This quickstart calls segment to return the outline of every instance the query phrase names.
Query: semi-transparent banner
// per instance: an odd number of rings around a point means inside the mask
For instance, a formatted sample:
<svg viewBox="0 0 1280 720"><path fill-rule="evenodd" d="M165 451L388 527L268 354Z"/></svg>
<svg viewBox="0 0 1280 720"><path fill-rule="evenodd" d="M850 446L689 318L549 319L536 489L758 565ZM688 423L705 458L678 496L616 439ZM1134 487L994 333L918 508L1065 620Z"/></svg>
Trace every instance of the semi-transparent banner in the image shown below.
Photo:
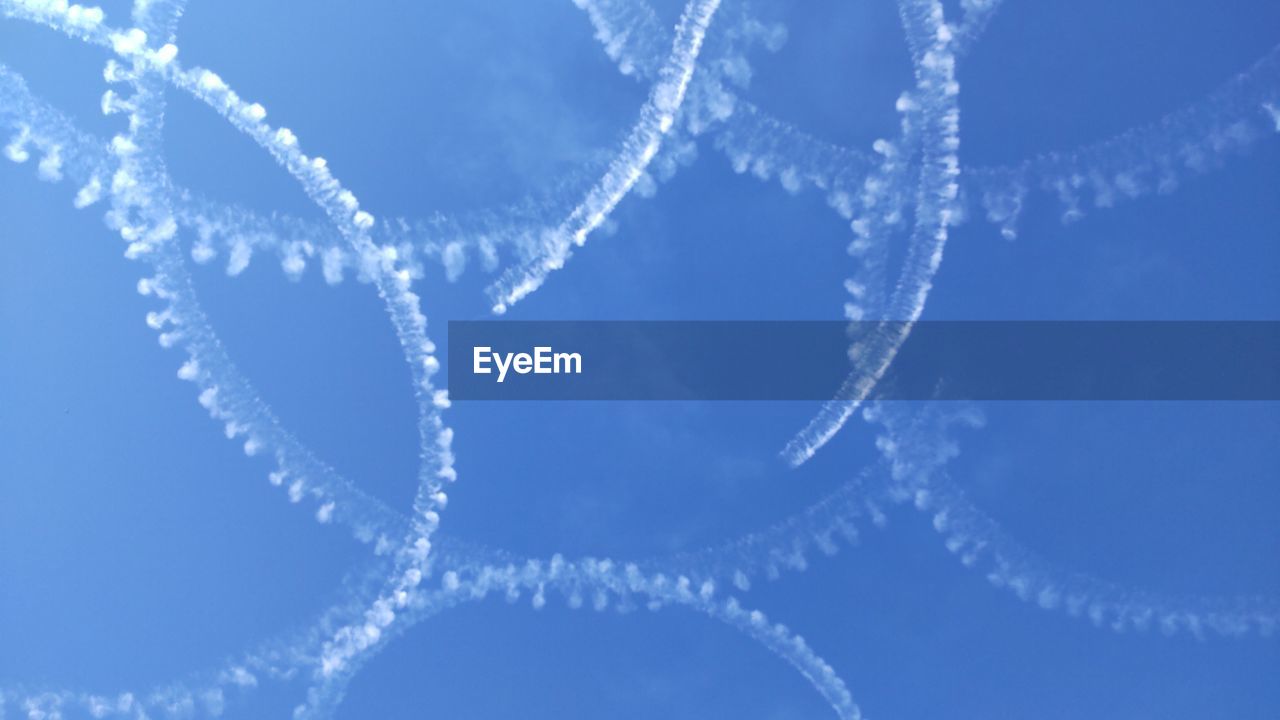
<svg viewBox="0 0 1280 720"><path fill-rule="evenodd" d="M447 362L450 397L455 400L827 400L838 396L889 400L1280 400L1280 321L940 321L907 323L813 321L455 321L449 323Z"/></svg>

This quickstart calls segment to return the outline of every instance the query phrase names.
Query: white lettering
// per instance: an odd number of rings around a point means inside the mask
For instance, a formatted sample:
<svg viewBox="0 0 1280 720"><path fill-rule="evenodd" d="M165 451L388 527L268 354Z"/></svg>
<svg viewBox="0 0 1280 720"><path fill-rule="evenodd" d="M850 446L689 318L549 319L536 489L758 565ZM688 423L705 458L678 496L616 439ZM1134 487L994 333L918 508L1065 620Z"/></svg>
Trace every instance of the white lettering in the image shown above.
<svg viewBox="0 0 1280 720"><path fill-rule="evenodd" d="M502 355L495 353L492 356L499 372L497 382L502 383L509 368L510 368L514 355L513 353L509 353Z"/></svg>
<svg viewBox="0 0 1280 720"><path fill-rule="evenodd" d="M572 374L581 374L582 362L582 356L578 353L555 353L553 363L553 372L559 374L559 373ZM563 361L563 369L561 369Z"/></svg>
<svg viewBox="0 0 1280 720"><path fill-rule="evenodd" d="M478 346L473 349L473 374L490 374L491 370L487 366L488 355L491 351L491 348L486 346Z"/></svg>
<svg viewBox="0 0 1280 720"><path fill-rule="evenodd" d="M519 374L582 374L582 358L580 353L558 353L548 346L536 346L533 353L497 353L487 346L478 346L473 349L473 374L493 374L490 364L497 368L497 383L503 383L509 370L513 370Z"/></svg>
<svg viewBox="0 0 1280 720"><path fill-rule="evenodd" d="M520 353L515 355L513 363L515 371L520 374L528 374L532 368L532 357L527 353Z"/></svg>

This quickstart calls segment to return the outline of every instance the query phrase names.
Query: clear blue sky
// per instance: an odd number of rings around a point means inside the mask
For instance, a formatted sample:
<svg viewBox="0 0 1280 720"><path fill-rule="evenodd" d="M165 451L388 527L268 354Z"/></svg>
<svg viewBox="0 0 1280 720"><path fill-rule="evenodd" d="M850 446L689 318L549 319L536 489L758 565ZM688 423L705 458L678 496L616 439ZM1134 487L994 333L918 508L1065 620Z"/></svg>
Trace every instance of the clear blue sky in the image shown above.
<svg viewBox="0 0 1280 720"><path fill-rule="evenodd" d="M226 440L176 375L181 355L160 348L142 316L155 305L133 291L141 270L102 222L102 206L72 211L73 186L37 182L33 166L1 162L0 183L0 688L16 683L95 690L147 689L209 669L259 642L301 625L341 596L342 579L369 555L340 528L321 525L266 482L267 465ZM193 0L178 29L183 61L208 66L295 131L378 216L426 217L503 205L598 169L644 102L644 86L617 73L572 2L299 3ZM800 633L841 675L869 718L1274 718L1280 715L1280 639L1196 639L1113 633L1022 602L954 562L924 516L901 506L859 545L743 597ZM949 476L1011 534L1056 564L1170 594L1280 595L1280 411L1269 403L1019 403L986 406L987 427L964 432ZM816 409L809 404L459 403L450 412L460 475L441 532L528 555L644 557L711 545L786 518L851 477L875 455L873 429L855 422L809 465L789 471L776 453ZM558 597L536 612L525 598L513 606L493 598L426 621L393 643L354 678L338 718L783 718L831 716L821 698L785 663L735 630L680 608L624 615L568 609ZM1016 242L978 220L956 229L924 316L939 319L1278 319L1280 144L1274 135L1168 196L1147 196L1064 227L1044 195L1028 204ZM987 166L1102 139L1196 101L1280 43L1280 11L1272 2L1007 2L960 70L962 161ZM510 317L546 319L838 319L852 234L821 197L736 174L708 139L696 159L648 199L627 197L612 216L616 231L596 237ZM408 373L376 292L351 278L332 288L314 265L295 283L265 254L234 278L224 272L225 256L194 270L198 292L230 355L297 438L370 493L406 510L413 496L418 442ZM862 149L897 130L893 101L910 80L910 63L892 2L822 0L769 10L790 29L779 53L754 52L751 101L816 136ZM170 92L165 155L174 180L218 200L319 219L295 183L260 150L202 105ZM119 124L98 112L103 54L43 29L0 20L0 59L84 129L107 139ZM433 265L415 285L440 341L446 320L484 318L486 273L473 263L456 283ZM298 683L268 683L228 707L228 717L287 717L302 692ZM106 3L108 19L126 20L126 3Z"/></svg>

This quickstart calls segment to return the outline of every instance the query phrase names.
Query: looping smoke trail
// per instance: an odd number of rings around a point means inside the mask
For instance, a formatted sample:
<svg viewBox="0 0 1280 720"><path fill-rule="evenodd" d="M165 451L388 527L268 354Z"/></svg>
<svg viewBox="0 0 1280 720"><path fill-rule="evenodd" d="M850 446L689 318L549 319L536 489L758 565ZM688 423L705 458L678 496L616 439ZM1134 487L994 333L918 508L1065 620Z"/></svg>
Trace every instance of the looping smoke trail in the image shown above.
<svg viewBox="0 0 1280 720"><path fill-rule="evenodd" d="M125 73L110 65L107 75L129 80L135 87L129 134L116 137L112 146L121 163L113 179L113 219L131 245L131 256L140 257L171 247L177 224L164 203L145 203L145 189L161 192L163 168L151 166L138 153L159 137L160 113L153 106L150 117L138 107L148 107L154 78L146 64L175 69L176 46L167 44L155 52L147 48L145 30L135 29L122 33L106 31L105 35L119 55L132 56L133 74ZM343 192L334 180L321 172L321 183L296 168L318 166L296 152L296 139L286 130L272 131L259 123L264 113L259 106L246 105L216 76L205 70L187 71L173 70L169 75L177 84L216 108L263 145L307 185L308 178L314 182L307 189L360 249L369 243L359 233L373 223L357 214L345 223L343 214L325 203ZM378 631L396 619L385 594L373 603L365 614L368 623L347 625L337 630L323 648L320 674L330 676L376 641ZM786 657L800 657L792 662L808 675L815 667L829 686L833 673L797 638L791 638L783 626L768 628L760 613L751 613L745 626ZM174 256L155 263L159 273L147 289L170 301L183 294L167 287L175 281L189 291L189 282L181 283L180 257ZM421 569L411 566L395 586L394 601L401 606L407 604L407 594L421 581ZM194 304L189 310L172 301L164 320L182 326L184 318L199 326L207 326ZM426 563L427 537L436 523L429 505L425 530L421 526L413 545L419 565ZM415 318L405 319L392 304L391 313L404 345L415 339ZM56 13L36 12L35 17L56 26L60 23ZM221 410L211 397L201 397L215 415L234 413ZM740 621L737 604L726 605L725 618ZM354 211L354 198L348 194L337 203L349 211ZM182 375L188 379L198 378L200 370L187 364ZM252 455L264 441L251 437L245 449ZM139 224L130 225L132 211L147 210ZM440 431L438 442L447 454L448 429ZM433 405L447 408L447 399L433 394ZM407 282L399 275L402 287L394 288L407 295ZM260 126L235 122L247 116ZM208 356L193 349L193 362ZM156 184L152 188L138 180L149 177ZM384 281L379 287L385 298L390 294ZM320 512L331 514L334 506L327 503ZM67 16L78 19L80 10L74 9ZM852 707L845 692L841 705ZM235 376L234 369L227 364L226 373ZM101 16L95 16L95 28L101 23ZM449 471L451 463L447 460L441 465ZM439 498L430 498L443 505L442 492ZM158 234L147 226L163 228ZM178 267L167 267L176 258ZM412 361L413 349L406 352Z"/></svg>
<svg viewBox="0 0 1280 720"><path fill-rule="evenodd" d="M422 272L412 256L420 241L374 242L396 236L390 224L380 225L329 172L323 160L303 155L292 132L265 124L263 106L245 102L208 69L181 69L172 35L182 2L140 2L132 29L106 28L102 11L58 1L0 2L4 15L38 22L116 53L104 76L133 90L127 98L109 90L102 110L127 115L130 127L105 146L77 131L65 118L31 97L20 77L0 66L0 119L14 132L4 154L18 163L37 153L40 179L76 181L78 208L109 198L108 222L128 244L126 255L151 266L139 289L163 302L148 318L165 346L181 345L189 355L178 375L199 385L201 402L251 454L274 454L273 483L289 483L291 499L315 498L317 520L344 522L382 555L346 584L345 597L302 632L267 644L209 674L139 694L104 695L19 687L0 693L0 711L12 700L31 718L57 717L75 707L95 717L146 717L151 712L220 715L232 690L305 674L313 683L300 715L330 713L352 675L392 638L449 607L500 592L512 600L527 592L535 608L544 606L548 589L561 593L572 607L685 606L727 623L771 649L809 679L841 718L860 716L844 684L803 639L717 591L727 582L746 592L753 577L803 569L813 549L829 554L858 538L858 523L885 524L885 506L908 502L930 514L948 549L1018 596L1112 628L1270 635L1277 625L1276 602L1265 599L1184 601L1059 571L1006 536L946 478L945 464L957 451L947 429L975 420L920 413L904 420L882 406L864 408L864 417L885 427L877 443L885 459L813 506L770 529L706 551L635 563L590 558L529 560L436 536L445 483L453 479L450 431L440 418L449 398L430 384L436 365L411 281ZM716 142L745 170L767 177L775 173L789 191L807 183L832 194L862 182L860 193L831 204L850 219L856 236L878 250L915 205L904 273L877 312L912 320L919 317L950 226L960 219L956 61L980 33L998 2L966 0L964 22L949 26L937 1L903 0L900 13L916 69L916 86L898 103L904 124L901 139L877 143L878 158L851 172L857 153L819 148L806 157L795 149L811 141L729 94L722 80L744 85L750 72L738 50L741 44L780 42L779 31L745 17L727 24L717 69L693 75L715 3L691 3L681 21L668 65L660 65L655 17L640 3L582 1L603 43L624 74L660 77L638 127L654 120L668 147L720 123ZM196 300L177 239L181 227L195 230L194 259L208 254L213 236L231 241L248 226L262 229L258 246L275 248L291 276L301 271L302 258L320 254L339 268L355 266L382 296L414 374L423 460L414 512L406 517L376 501L320 462L286 432L227 357ZM169 182L160 151L165 81L207 103L274 156L328 215L336 230L284 219L286 238L279 218L262 218L201 199ZM800 437L799 456L812 455L849 416L906 336L881 333L855 347L857 369L841 397ZM1276 121L1272 57L1203 104L1205 112L1169 123L1182 136L1241 109ZM643 150L638 167L632 143L577 212L579 227L598 227L630 188L643 189L648 167L690 152L679 142L675 151ZM1228 127L1205 135L1204 147L1231 150L1244 136ZM243 267L255 241L245 240L247 251L230 244L231 267ZM1126 144L1158 157L1165 139L1143 144L1129 138ZM535 246L533 252L568 257L558 241ZM530 289L552 269L535 264ZM644 31L616 30L618 18ZM451 262L447 244L439 251L447 272ZM874 273L883 266L869 261L861 272ZM456 239L483 248L485 240ZM674 126L678 110L687 128Z"/></svg>
<svg viewBox="0 0 1280 720"><path fill-rule="evenodd" d="M322 159L303 155L294 134L286 128L273 128L262 121L266 113L260 104L245 102L213 72L202 69L183 70L177 61L178 47L169 42L156 49L149 48L147 32L138 27L118 32L104 26L101 11L90 13L91 22L81 22L85 12L78 6L20 4L6 7L8 13L42 22L75 36L106 46L133 65L128 71L110 62L106 76L127 80L134 86L134 101L129 108L130 131L113 139L112 148L121 163L112 180L113 208L108 220L129 244L128 257L154 259L156 275L141 287L170 303L154 324L172 323L177 329L162 335L162 344L182 340L185 323L208 328L193 299L178 253L171 250L178 226L162 197L165 193L163 168L139 151L158 144L162 116L150 101L155 91L149 84L163 77L212 107L271 153L336 225L353 250L367 260L411 370L418 402L422 462L410 531L396 551L397 569L388 581L386 593L373 602L366 615L367 623L340 628L325 648L325 670L331 673L377 638L377 632L394 620L393 608L420 580L446 498L442 483L456 479L451 448L453 433L442 421L441 411L449 406L446 392L435 388L430 379L439 368L416 294L410 290L410 272L397 264L395 248L375 245L367 235L375 220L359 207L358 199L335 179ZM219 404L217 385L202 392L201 401L218 418L232 418L238 411ZM222 358L201 357L199 344L190 344L192 359L183 369L183 375L199 379L201 363ZM261 450L267 439L250 435L244 444L247 455ZM332 500L322 505L316 517L326 522L337 509ZM227 435L232 437L246 430L228 420ZM229 365L219 369L228 376L239 377Z"/></svg>

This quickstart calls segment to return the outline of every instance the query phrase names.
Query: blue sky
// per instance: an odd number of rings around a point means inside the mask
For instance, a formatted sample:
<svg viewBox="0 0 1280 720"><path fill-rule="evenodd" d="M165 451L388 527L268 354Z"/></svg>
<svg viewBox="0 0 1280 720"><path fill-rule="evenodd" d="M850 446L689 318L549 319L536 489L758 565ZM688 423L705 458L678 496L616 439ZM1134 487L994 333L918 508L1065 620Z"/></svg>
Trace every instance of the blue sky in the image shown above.
<svg viewBox="0 0 1280 720"><path fill-rule="evenodd" d="M38 183L32 164L0 163L0 339L0 686L143 691L221 666L230 657L304 624L344 595L344 577L367 562L368 549L267 483L268 464L227 441L176 374L181 354L160 348L142 318L155 304L133 291L141 271L102 221L103 206L72 210L73 185ZM600 173L645 100L646 86L617 72L573 3L292 5L194 0L178 26L182 60L214 69L245 97L260 100L381 217L477 213L533 196L555 208ZM1280 710L1278 639L1119 634L1021 601L954 561L927 518L902 504L855 546L741 596L802 635L840 674L869 718L1273 718ZM1272 403L1010 403L984 406L985 427L960 431L947 475L1012 536L1056 565L1170 596L1280 595L1279 415ZM808 465L789 470L777 453L817 409L810 403L457 403L449 412L460 474L440 532L528 556L645 558L717 544L790 517L876 460L875 427L854 421ZM429 619L389 644L352 681L336 717L828 717L831 709L787 663L733 629L680 607L624 614L571 609L557 596L539 611L494 597ZM1277 319L1280 147L1273 134L1167 195L1147 195L1063 226L1051 197L1031 195L1012 243L978 217L955 229L924 315L935 319ZM693 161L646 199L631 194L567 266L508 315L515 319L839 319L851 232L822 196L736 173L707 136ZM1275 46L1280 11L1267 2L1179 3L1176 13L1148 2L1050 4L1009 0L959 69L962 163L995 166L1109 137L1199 100ZM314 264L292 282L267 252L230 278L225 254L193 269L197 292L228 353L294 435L345 476L398 510L412 503L418 451L410 376L377 293L353 277L331 287ZM755 74L743 97L818 138L861 149L898 130L893 101L911 81L911 64L892 2L822 2L759 7L758 13L789 28L782 50L748 52ZM223 202L320 221L322 216L267 154L187 95L169 92L164 156L174 181ZM100 114L102 52L15 20L0 21L0 62L25 76L32 91L105 140L123 124ZM434 263L414 284L439 342L446 320L486 318L488 273L473 259L455 283ZM286 717L305 691L298 678L263 684L227 706L228 717ZM127 3L108 3L107 18L126 21ZM666 2L658 16L673 25L680 7Z"/></svg>

